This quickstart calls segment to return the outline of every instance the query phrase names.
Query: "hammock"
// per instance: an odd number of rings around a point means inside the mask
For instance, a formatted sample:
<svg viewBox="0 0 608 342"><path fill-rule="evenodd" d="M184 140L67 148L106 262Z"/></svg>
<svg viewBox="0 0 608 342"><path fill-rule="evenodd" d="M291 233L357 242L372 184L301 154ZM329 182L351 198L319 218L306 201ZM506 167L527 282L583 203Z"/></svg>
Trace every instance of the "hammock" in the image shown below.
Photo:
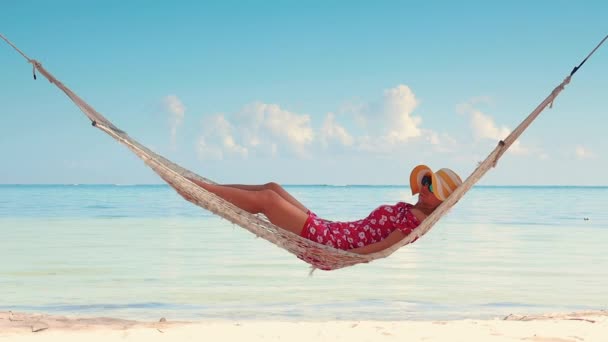
<svg viewBox="0 0 608 342"><path fill-rule="evenodd" d="M169 185L180 192L187 194L189 201L225 219L246 229L256 235L286 250L312 265L313 269L333 270L358 264L389 256L399 248L412 242L427 233L440 218L466 194L469 190L490 168L494 167L503 154L547 106L551 106L554 100L569 82L573 75L608 37L607 35L586 58L576 67L571 72L531 114L507 137L499 143L488 156L472 173L439 207L405 238L385 250L371 254L363 255L337 249L311 241L274 225L263 215L246 212L218 196L201 188L187 178L214 184L214 182L180 166L157 154L136 141L109 121L48 72L38 61L29 58L0 33L0 37L4 40L32 64L34 80L37 71L63 91L91 121L93 126L103 131L127 147L140 158Z"/></svg>

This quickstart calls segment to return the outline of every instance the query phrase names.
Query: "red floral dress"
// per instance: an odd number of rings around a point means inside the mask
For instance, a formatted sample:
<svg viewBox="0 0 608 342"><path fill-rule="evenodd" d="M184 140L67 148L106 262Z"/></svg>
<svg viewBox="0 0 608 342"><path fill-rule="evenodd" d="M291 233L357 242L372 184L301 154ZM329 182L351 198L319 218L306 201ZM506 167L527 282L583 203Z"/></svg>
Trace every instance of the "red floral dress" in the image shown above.
<svg viewBox="0 0 608 342"><path fill-rule="evenodd" d="M398 229L407 235L420 224L419 220L412 214L411 209L413 205L403 202L399 202L394 205L383 205L377 208L373 211L365 218L360 220L348 222L339 222L331 221L319 218L314 213L310 212L301 232L301 236L313 241L339 249L346 250L361 247L378 242L386 238L389 234Z"/></svg>

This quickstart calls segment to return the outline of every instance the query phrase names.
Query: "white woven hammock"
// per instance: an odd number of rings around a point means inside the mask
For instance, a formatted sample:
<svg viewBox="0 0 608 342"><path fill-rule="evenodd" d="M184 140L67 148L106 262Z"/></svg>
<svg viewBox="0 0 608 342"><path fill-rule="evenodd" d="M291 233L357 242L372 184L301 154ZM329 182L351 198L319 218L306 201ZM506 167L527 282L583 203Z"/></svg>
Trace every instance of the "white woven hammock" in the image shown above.
<svg viewBox="0 0 608 342"><path fill-rule="evenodd" d="M386 257L401 247L410 243L427 233L440 218L466 194L469 190L490 168L494 167L503 154L544 109L549 106L570 81L571 77L608 37L607 35L596 48L578 65L524 121L506 138L498 143L496 147L462 184L429 216L409 235L389 248L372 254L362 255L337 249L311 241L274 225L265 216L251 214L237 207L212 193L205 190L186 178L192 178L209 183L215 183L180 166L159 155L137 142L125 132L119 129L48 72L38 61L29 58L0 33L1 37L33 65L34 80L36 77L36 70L63 91L81 110L91 120L93 125L129 148L173 188L187 194L189 201L218 215L281 247L317 268L327 270L337 269Z"/></svg>

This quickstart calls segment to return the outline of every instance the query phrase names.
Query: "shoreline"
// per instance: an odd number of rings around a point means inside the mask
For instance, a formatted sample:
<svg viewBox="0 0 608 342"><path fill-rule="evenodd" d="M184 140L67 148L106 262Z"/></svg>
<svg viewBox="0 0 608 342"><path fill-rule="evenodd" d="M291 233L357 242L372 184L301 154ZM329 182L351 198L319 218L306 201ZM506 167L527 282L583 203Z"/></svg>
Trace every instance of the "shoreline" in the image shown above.
<svg viewBox="0 0 608 342"><path fill-rule="evenodd" d="M419 341L452 341L456 340L562 342L593 341L604 341L608 336L608 310L550 313L539 315L511 315L489 319L468 319L448 321L436 320L418 321L316 321L246 320L242 321L226 320L168 321L160 318L157 322L120 319L104 317L64 316L28 313L0 312L0 341L80 341L84 340L123 341L170 341L193 340L233 340L260 341L277 340L300 341L322 340L341 341L392 341L396 340Z"/></svg>

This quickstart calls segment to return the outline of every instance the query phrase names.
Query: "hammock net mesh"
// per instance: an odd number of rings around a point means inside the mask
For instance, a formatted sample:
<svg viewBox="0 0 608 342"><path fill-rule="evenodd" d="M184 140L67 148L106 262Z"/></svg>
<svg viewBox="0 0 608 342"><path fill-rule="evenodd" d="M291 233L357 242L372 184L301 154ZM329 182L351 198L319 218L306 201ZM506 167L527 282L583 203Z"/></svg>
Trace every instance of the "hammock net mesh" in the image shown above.
<svg viewBox="0 0 608 342"><path fill-rule="evenodd" d="M566 78L535 110L505 140L500 142L488 156L473 172L440 206L406 237L391 247L380 252L365 255L357 254L317 243L274 225L264 215L252 214L237 207L231 203L193 183L189 178L204 182L215 184L212 180L208 179L178 165L142 145L114 125L54 77L37 62L33 61L34 67L50 81L60 88L82 111L92 122L95 126L126 146L167 183L179 192L186 194L185 199L219 216L288 251L317 268L324 270L333 270L386 257L401 247L414 241L429 231L433 226L489 169L493 167L506 150L546 106L550 104L569 81L570 77Z"/></svg>
<svg viewBox="0 0 608 342"><path fill-rule="evenodd" d="M81 110L91 121L93 125L126 146L167 183L179 192L185 194L184 198L193 203L221 217L286 250L317 268L325 270L332 270L363 263L389 256L401 247L410 243L427 233L440 218L461 199L490 168L494 167L503 154L547 106L551 105L553 101L570 81L571 77L578 67L541 102L504 140L500 141L487 157L449 197L409 235L389 248L372 254L362 255L334 248L311 241L274 225L263 215L249 213L197 185L187 178L214 184L213 181L184 168L159 155L133 139L125 132L119 129L48 72L39 62L28 57L0 34L0 36L32 64L35 78L37 71L63 91ZM590 57L590 53L580 66Z"/></svg>

